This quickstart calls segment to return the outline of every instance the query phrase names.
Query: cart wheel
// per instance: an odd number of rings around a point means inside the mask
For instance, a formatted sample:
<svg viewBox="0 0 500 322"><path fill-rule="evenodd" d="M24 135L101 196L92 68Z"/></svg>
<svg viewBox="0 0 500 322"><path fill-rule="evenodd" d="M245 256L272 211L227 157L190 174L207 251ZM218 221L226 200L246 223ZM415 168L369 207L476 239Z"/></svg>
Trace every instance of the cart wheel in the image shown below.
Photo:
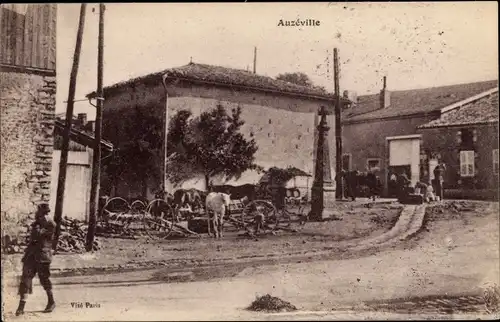
<svg viewBox="0 0 500 322"><path fill-rule="evenodd" d="M281 210L277 210L277 216L278 220L277 227L283 227L288 228L291 224L291 218L292 214L285 208L280 211Z"/></svg>
<svg viewBox="0 0 500 322"><path fill-rule="evenodd" d="M173 229L173 224L176 220L174 219L176 218L175 213L171 206L165 201L161 199L155 199L149 203L144 213L143 217L143 221L144 229L147 235L151 236L152 232L163 232L165 233L164 237L168 237L172 233Z"/></svg>
<svg viewBox="0 0 500 322"><path fill-rule="evenodd" d="M102 223L107 227L111 221L116 221L116 220L120 214L130 212L130 206L126 200L120 197L113 197L108 200L100 211L99 216L98 223Z"/></svg>
<svg viewBox="0 0 500 322"><path fill-rule="evenodd" d="M135 200L130 206L130 210L131 209L133 213L141 213L145 211L147 207L147 206L143 201L139 200Z"/></svg>
<svg viewBox="0 0 500 322"><path fill-rule="evenodd" d="M267 227L274 231L277 227L279 222L278 213L276 209L272 203L268 201L264 200L255 200L246 205L243 211L242 216L242 220L245 227L252 224L254 221L254 214L255 208L264 215L264 227Z"/></svg>

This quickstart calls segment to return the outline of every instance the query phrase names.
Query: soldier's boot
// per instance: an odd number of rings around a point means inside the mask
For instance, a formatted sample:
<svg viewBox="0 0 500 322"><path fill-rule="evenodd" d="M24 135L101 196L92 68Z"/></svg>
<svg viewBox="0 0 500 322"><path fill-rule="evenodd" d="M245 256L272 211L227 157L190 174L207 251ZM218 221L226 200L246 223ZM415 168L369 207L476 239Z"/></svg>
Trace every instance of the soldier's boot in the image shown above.
<svg viewBox="0 0 500 322"><path fill-rule="evenodd" d="M24 314L24 309L26 302L25 300L20 300L18 307L15 314L16 316L20 316L20 315Z"/></svg>
<svg viewBox="0 0 500 322"><path fill-rule="evenodd" d="M48 298L48 302L46 307L44 311L44 313L48 313L52 312L55 308L55 302L53 296L53 294L51 290L48 290L47 293Z"/></svg>

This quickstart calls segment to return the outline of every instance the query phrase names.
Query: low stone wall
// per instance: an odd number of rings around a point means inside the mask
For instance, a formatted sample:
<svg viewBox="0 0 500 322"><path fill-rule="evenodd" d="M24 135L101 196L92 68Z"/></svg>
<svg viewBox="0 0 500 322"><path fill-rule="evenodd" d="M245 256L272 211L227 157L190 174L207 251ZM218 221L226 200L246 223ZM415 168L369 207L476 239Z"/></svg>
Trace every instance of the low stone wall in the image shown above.
<svg viewBox="0 0 500 322"><path fill-rule="evenodd" d="M1 193L2 235L17 233L20 228L18 222L32 213L38 203L50 201L50 193L51 167L53 147L53 131L55 110L56 76L52 76L8 71L0 74L1 142Z"/></svg>

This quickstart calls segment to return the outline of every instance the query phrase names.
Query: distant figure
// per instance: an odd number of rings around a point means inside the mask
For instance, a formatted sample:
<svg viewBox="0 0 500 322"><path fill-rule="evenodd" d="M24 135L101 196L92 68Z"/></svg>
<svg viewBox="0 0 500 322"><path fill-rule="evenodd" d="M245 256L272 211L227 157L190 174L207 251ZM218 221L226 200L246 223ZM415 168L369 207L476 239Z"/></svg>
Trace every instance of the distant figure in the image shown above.
<svg viewBox="0 0 500 322"><path fill-rule="evenodd" d="M347 193L345 177L346 177L346 170L343 170L336 174L335 178L335 182L337 182L341 188L342 186L343 192L344 197ZM342 196L339 189L338 197Z"/></svg>
<svg viewBox="0 0 500 322"><path fill-rule="evenodd" d="M253 217L254 227L254 234L257 235L260 231L264 224L265 218L264 214L259 210L255 204L252 204L250 208L250 212Z"/></svg>
<svg viewBox="0 0 500 322"><path fill-rule="evenodd" d="M358 183L358 178L359 172L355 170L356 171L349 171L346 175L346 182L347 186L348 196L349 197L354 201L356 200L356 195Z"/></svg>
<svg viewBox="0 0 500 322"><path fill-rule="evenodd" d="M439 200L443 200L444 198L444 191L443 187L444 179L444 175L446 168L445 164L443 163L439 163L435 168L433 172L434 174L434 188L436 195L439 199Z"/></svg>
<svg viewBox="0 0 500 322"><path fill-rule="evenodd" d="M380 192L379 188L378 183L380 180L373 172L369 172L366 176L366 182L369 188L370 192L370 197L374 202L376 198L378 195L379 197Z"/></svg>
<svg viewBox="0 0 500 322"><path fill-rule="evenodd" d="M432 201L436 201L436 197L434 193L434 190L431 184L430 186L428 186L426 190L426 194L424 196L424 200L428 203Z"/></svg>
<svg viewBox="0 0 500 322"><path fill-rule="evenodd" d="M389 195L393 196L393 195L397 194L397 175L393 172L392 171L389 177L389 181L388 185L389 191Z"/></svg>
<svg viewBox="0 0 500 322"><path fill-rule="evenodd" d="M409 193L409 189L408 189L411 182L408 177L406 173L406 172L401 173L397 178L397 187L398 200L401 201L405 199L405 198Z"/></svg>
<svg viewBox="0 0 500 322"><path fill-rule="evenodd" d="M425 196L428 186L428 185L423 182L420 182L420 181L416 183L415 188L415 194L419 194L423 196Z"/></svg>

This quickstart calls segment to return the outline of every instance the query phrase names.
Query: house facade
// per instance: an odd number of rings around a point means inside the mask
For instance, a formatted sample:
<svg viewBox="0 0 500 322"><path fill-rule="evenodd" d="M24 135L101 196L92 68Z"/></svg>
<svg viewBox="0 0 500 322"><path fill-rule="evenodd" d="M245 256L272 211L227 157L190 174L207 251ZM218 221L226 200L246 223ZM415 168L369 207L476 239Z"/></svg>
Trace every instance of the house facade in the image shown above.
<svg viewBox="0 0 500 322"><path fill-rule="evenodd" d="M123 123L132 120L139 121L146 114L155 118L168 127L169 120L178 110L189 109L195 116L220 104L229 111L238 106L242 108L242 118L245 122L242 131L246 137L255 139L259 148L255 156L255 162L264 168L293 166L310 173L314 173L316 126L319 121L318 111L323 105L329 110L328 121L331 128L329 133L331 165L335 165L334 135L335 131L334 116L334 96L317 89L300 86L241 70L217 66L189 63L191 64L149 75L105 88L105 95L103 127L103 137L112 142L117 149L133 139L135 133L129 133ZM122 178L114 183L111 195L151 197L154 190L164 183L161 177L151 182L139 182ZM238 181L229 182L234 184L257 183L262 175L248 170ZM205 190L204 177L200 174L199 178L184 183L182 187L194 187ZM297 178L296 185L306 194L308 187L307 178ZM177 188L167 182L167 190L171 191ZM223 183L217 178L211 178L214 184Z"/></svg>
<svg viewBox="0 0 500 322"><path fill-rule="evenodd" d="M360 96L355 104L342 112L343 140L343 169L366 171L373 171L379 175L384 186L384 195L394 195L389 189L388 182L391 175L405 171L413 184L419 181L430 182L433 177L432 171L440 157L439 147L432 147L435 142L441 141L444 134L440 131L435 132L432 141L421 132L418 127L440 118L444 114L462 104L473 101L491 93L498 85L497 81L480 82L413 90L397 91L389 91L385 85L380 93L375 95Z"/></svg>
<svg viewBox="0 0 500 322"><path fill-rule="evenodd" d="M56 38L56 4L1 4L0 9L0 91L1 161L1 194L2 228L3 233L16 233L16 224L18 220L26 217L36 209L36 204L50 201L50 186L52 163L54 118L56 85L56 66L55 62Z"/></svg>
<svg viewBox="0 0 500 322"><path fill-rule="evenodd" d="M422 149L428 154L440 154L436 156L445 162L447 169L445 173L444 186L449 196L459 197L466 196L493 198L498 196L499 168L498 150L499 146L499 132L498 88L476 100L459 104L441 115L441 117L418 127L418 132L422 134Z"/></svg>

